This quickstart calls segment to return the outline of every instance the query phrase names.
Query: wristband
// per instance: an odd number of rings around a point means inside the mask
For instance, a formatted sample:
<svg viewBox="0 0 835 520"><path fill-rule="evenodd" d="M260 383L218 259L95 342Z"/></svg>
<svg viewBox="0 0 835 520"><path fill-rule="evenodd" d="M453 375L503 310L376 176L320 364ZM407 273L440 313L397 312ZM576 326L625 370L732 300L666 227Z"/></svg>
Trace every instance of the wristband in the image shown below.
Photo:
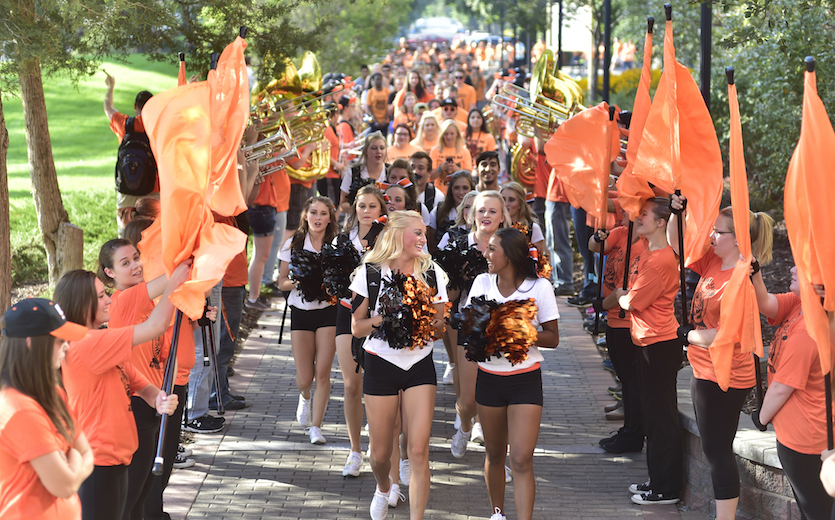
<svg viewBox="0 0 835 520"><path fill-rule="evenodd" d="M767 425L763 425L760 420L760 410L756 410L752 412L751 417L752 421L757 428L761 431L763 431L763 432L767 430Z"/></svg>
<svg viewBox="0 0 835 520"><path fill-rule="evenodd" d="M678 338L683 346L686 346L690 344L687 338L690 331L694 330L694 326L691 324L687 324L685 325L679 326L677 330L677 334Z"/></svg>

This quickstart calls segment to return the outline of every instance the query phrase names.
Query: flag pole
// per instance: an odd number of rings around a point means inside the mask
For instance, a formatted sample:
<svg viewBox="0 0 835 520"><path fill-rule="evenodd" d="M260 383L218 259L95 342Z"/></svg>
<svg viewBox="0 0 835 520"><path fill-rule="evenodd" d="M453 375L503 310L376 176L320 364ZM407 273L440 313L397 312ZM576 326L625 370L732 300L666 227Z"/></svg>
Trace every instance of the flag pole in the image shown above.
<svg viewBox="0 0 835 520"><path fill-rule="evenodd" d="M181 323L183 319L183 312L178 309L176 313L175 322L172 335L171 345L166 363L162 390L168 395L172 393L176 375L175 370L178 345ZM163 474L164 455L164 445L169 416L166 414L161 414L160 425L156 452L152 469L152 474L159 476Z"/></svg>
<svg viewBox="0 0 835 520"><path fill-rule="evenodd" d="M603 274L604 263L605 239L600 242L600 250L598 254L598 263L597 274L598 278L597 291L597 301L601 300L602 296ZM612 126L614 123L616 107L610 104L609 109L609 127L605 135L607 142L607 148L612 149L610 144L611 138ZM606 204L604 203L600 208L604 211L601 215L599 225L599 229L606 230ZM600 312L595 312L594 335L599 335ZM604 185L600 185L601 192L600 197L607 198L608 184ZM607 168L611 168L611 155L607 164ZM605 178L608 180L608 171Z"/></svg>

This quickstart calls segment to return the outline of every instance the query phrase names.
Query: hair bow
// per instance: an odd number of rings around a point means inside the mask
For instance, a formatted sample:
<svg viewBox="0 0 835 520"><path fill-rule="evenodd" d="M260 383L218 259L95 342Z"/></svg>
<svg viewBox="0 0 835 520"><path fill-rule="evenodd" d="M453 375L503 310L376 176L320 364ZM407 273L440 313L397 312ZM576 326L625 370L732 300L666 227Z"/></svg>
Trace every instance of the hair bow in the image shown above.
<svg viewBox="0 0 835 520"><path fill-rule="evenodd" d="M413 186L413 184L408 178L404 178L393 184L382 181L376 183L377 187L382 191L386 191L389 188L395 186L401 187L405 189Z"/></svg>
<svg viewBox="0 0 835 520"><path fill-rule="evenodd" d="M528 255L534 262L538 263L539 259L538 258L538 251L536 247L535 246L531 246L530 248L529 246L529 251Z"/></svg>
<svg viewBox="0 0 835 520"><path fill-rule="evenodd" d="M527 194L526 192L526 202L529 203L529 204L534 202L535 198L533 193L532 192L528 192Z"/></svg>
<svg viewBox="0 0 835 520"><path fill-rule="evenodd" d="M391 203L391 200L389 196L385 194L384 193L383 198L385 203Z"/></svg>

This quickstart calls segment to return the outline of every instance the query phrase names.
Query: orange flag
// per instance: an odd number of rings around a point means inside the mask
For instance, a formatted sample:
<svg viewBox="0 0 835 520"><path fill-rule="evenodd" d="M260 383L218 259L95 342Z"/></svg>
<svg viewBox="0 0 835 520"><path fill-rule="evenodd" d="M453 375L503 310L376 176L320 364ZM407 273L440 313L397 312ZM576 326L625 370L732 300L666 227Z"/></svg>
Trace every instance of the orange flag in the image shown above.
<svg viewBox="0 0 835 520"><path fill-rule="evenodd" d="M835 222L835 187L830 174L832 162L835 157L835 134L825 108L817 93L815 71L806 72L805 80L800 138L789 165L784 194L784 212L788 234L797 270L803 310L808 331L818 346L823 374L831 372L832 362L832 351L829 325L826 312L835 310L835 246L831 231ZM825 301L821 302L812 285L821 283L827 288Z"/></svg>
<svg viewBox="0 0 835 520"><path fill-rule="evenodd" d="M634 174L670 194L678 188L688 200L684 244L685 265L689 266L700 258L710 246L710 233L719 209L722 187L722 158L713 123L699 89L687 68L675 61L671 21L667 21L664 49L664 72L658 86L643 132L634 167Z"/></svg>
<svg viewBox="0 0 835 520"><path fill-rule="evenodd" d="M754 288L749 276L752 253L750 233L748 182L744 159L742 133L736 87L734 83L729 85L730 126L729 159L734 228L741 257L734 268L732 275L724 290L720 303L720 325L717 335L709 349L719 385L726 392L730 383L732 361L735 344L740 343L743 352L756 352L759 357L763 356L762 338L760 326L759 311Z"/></svg>
<svg viewBox="0 0 835 520"><path fill-rule="evenodd" d="M179 62L178 79L178 86L182 86L187 84L186 68L184 58L183 60L182 55Z"/></svg>
<svg viewBox="0 0 835 520"><path fill-rule="evenodd" d="M626 154L627 164L617 181L618 200L631 221L636 218L646 201L655 196L647 181L635 176L633 172L639 146L651 105L650 93L652 49L652 33L650 29L646 34L641 77L633 106Z"/></svg>
<svg viewBox="0 0 835 520"><path fill-rule="evenodd" d="M178 264L193 256L194 261L190 280L174 292L169 299L192 320L202 316L205 299L204 294L222 278L229 263L244 247L246 236L234 227L214 222L212 214L212 195L210 177L215 178L213 159L214 130L218 125L213 122L213 117L226 117L223 113L213 114L212 94L224 96L211 88L210 81L183 85L155 96L143 107L143 119L159 169L161 206L159 219L143 234L140 249L149 265L156 258L161 259L144 270L146 280L158 275L160 266L170 275ZM241 198L239 184L226 185ZM228 72L219 69L218 75L222 77ZM237 40L226 49L241 44ZM242 48L239 61L243 63Z"/></svg>
<svg viewBox="0 0 835 520"><path fill-rule="evenodd" d="M606 222L606 208L608 192L608 180L611 162L620 150L619 135L613 128L614 122L609 120L609 105L605 103L584 110L564 122L546 143L545 150L548 163L555 171L559 179L563 182L569 202L575 207L582 207L591 216L602 222Z"/></svg>

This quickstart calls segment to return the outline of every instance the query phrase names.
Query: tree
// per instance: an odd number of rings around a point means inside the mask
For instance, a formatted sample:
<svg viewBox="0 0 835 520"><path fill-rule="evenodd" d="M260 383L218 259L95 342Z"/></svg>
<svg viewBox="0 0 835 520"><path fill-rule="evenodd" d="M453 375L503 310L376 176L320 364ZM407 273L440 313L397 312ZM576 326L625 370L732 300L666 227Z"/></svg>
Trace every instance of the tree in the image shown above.
<svg viewBox="0 0 835 520"><path fill-rule="evenodd" d="M11 305L11 254L10 231L9 196L6 158L9 144L9 138L2 107L2 99L0 96L0 263L8 267L0 269L0 309L5 310Z"/></svg>

